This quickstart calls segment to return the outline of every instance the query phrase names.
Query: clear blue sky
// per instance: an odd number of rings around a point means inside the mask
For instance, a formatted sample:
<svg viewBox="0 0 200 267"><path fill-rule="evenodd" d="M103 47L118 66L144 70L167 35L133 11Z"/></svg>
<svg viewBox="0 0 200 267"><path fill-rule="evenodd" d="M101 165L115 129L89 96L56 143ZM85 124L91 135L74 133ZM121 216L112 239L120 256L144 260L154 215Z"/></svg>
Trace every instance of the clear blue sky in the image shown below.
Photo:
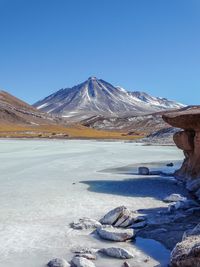
<svg viewBox="0 0 200 267"><path fill-rule="evenodd" d="M63 87L69 87L81 82L94 75L116 85L120 85L129 90L142 90L153 95L167 97L188 104L200 104L200 0L0 0L0 88L6 90L28 102L32 103Z"/></svg>

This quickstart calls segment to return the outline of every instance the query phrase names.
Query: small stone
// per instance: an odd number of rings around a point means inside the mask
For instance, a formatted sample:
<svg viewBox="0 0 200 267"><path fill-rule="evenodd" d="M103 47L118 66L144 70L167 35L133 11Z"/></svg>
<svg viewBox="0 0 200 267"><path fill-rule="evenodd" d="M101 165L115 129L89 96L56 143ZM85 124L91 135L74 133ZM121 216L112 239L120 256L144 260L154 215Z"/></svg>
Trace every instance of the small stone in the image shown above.
<svg viewBox="0 0 200 267"><path fill-rule="evenodd" d="M130 210L126 207L124 206L120 206L108 212L100 221L103 224L108 225L112 225L116 227L126 228L127 227L137 221L142 221L141 216L140 217L137 213Z"/></svg>
<svg viewBox="0 0 200 267"><path fill-rule="evenodd" d="M132 239L135 236L134 231L133 229L127 229L117 228L110 226L106 226L108 227L101 227L97 228L97 232L101 238L108 240L120 242Z"/></svg>
<svg viewBox="0 0 200 267"><path fill-rule="evenodd" d="M50 267L70 267L70 264L64 259L60 258L56 258L54 259L53 259L47 263L47 266Z"/></svg>
<svg viewBox="0 0 200 267"><path fill-rule="evenodd" d="M139 167L138 170L138 174L141 175L149 175L150 171L149 172L149 168L145 167Z"/></svg>
<svg viewBox="0 0 200 267"><path fill-rule="evenodd" d="M124 206L120 206L118 207L114 209L113 209L106 214L101 220L100 218L100 223L108 225L112 225L120 218L121 218L124 213L127 213L127 208Z"/></svg>
<svg viewBox="0 0 200 267"><path fill-rule="evenodd" d="M87 218L86 217L79 219L79 221L78 222L74 222L70 224L71 228L78 230L87 229L96 229L96 228L101 226L101 223L93 219Z"/></svg>
<svg viewBox="0 0 200 267"><path fill-rule="evenodd" d="M144 259L145 264L146 263L151 259L148 257Z"/></svg>
<svg viewBox="0 0 200 267"><path fill-rule="evenodd" d="M121 267L130 267L129 263L128 262L124 262L123 266Z"/></svg>
<svg viewBox="0 0 200 267"><path fill-rule="evenodd" d="M172 202L183 201L187 199L188 198L181 196L183 195L177 194L172 194L163 199L164 202L168 203Z"/></svg>
<svg viewBox="0 0 200 267"><path fill-rule="evenodd" d="M99 252L100 252L110 257L122 259L129 259L134 257L134 255L125 249L117 247L112 247L108 248L104 248L99 250Z"/></svg>
<svg viewBox="0 0 200 267"><path fill-rule="evenodd" d="M95 267L95 264L91 261L83 257L79 256L75 256L72 260L72 262L71 262L73 267Z"/></svg>
<svg viewBox="0 0 200 267"><path fill-rule="evenodd" d="M172 162L165 165L168 167L173 167L174 165Z"/></svg>
<svg viewBox="0 0 200 267"><path fill-rule="evenodd" d="M141 222L145 220L146 220L146 218L142 216L140 216L134 213L130 213L129 215L125 216L125 215L120 218L114 225L115 227L126 228L130 228L130 225L133 225L131 224Z"/></svg>

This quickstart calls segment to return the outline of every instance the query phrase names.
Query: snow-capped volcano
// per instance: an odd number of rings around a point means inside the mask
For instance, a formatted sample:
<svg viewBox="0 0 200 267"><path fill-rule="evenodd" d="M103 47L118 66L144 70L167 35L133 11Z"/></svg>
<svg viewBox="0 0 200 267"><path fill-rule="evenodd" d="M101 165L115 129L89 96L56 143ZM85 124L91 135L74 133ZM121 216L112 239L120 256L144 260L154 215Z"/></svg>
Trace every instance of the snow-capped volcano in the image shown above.
<svg viewBox="0 0 200 267"><path fill-rule="evenodd" d="M34 104L35 107L40 110L46 112L60 115L64 117L85 118L96 115L101 115L109 117L119 117L129 115L145 114L168 109L176 109L184 106L182 104L162 98L157 97L153 97L143 92L134 91L136 92L127 91L119 86L114 86L107 82L101 79L97 79L96 77L90 77L88 80L71 88L62 89L41 100Z"/></svg>

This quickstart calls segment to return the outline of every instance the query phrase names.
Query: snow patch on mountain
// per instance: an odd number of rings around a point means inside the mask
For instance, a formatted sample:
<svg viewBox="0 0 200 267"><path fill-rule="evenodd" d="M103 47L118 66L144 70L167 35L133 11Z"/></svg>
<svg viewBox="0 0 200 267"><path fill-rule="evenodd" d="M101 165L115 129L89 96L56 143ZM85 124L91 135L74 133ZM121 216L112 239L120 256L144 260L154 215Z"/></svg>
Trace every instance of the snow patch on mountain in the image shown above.
<svg viewBox="0 0 200 267"><path fill-rule="evenodd" d="M150 96L150 95L144 92L135 91L131 92L126 90L122 87L118 86L114 86L107 82L101 79L97 79L96 77L90 77L88 80L71 88L60 89L60 90L41 100L34 104L35 107L40 110L45 112L52 113L65 117L72 117L78 120L81 118L90 117L96 115L101 115L109 117L118 117L132 115L146 114L169 109L175 109L183 107L185 105L163 98Z"/></svg>

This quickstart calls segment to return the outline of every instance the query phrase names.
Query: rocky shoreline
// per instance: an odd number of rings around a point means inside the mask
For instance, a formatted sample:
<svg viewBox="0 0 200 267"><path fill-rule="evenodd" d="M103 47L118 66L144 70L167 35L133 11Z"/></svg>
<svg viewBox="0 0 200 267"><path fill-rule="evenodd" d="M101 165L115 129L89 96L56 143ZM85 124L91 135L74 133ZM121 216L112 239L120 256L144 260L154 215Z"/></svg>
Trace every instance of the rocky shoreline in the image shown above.
<svg viewBox="0 0 200 267"><path fill-rule="evenodd" d="M189 193L187 197L177 194L172 194L163 200L163 202L168 203L168 207L164 207L152 209L131 210L124 206L117 207L106 214L98 221L97 220L85 217L80 219L76 222L72 222L70 226L75 230L80 231L86 230L96 238L112 241L115 245L107 248L96 249L87 247L87 244L83 247L75 249L73 258L70 263L69 263L63 259L53 259L46 266L53 267L64 267L68 266L77 267L94 267L97 260L104 255L117 259L124 260L121 267L149 266L153 266L149 257L137 259L138 256L131 251L131 242L128 250L123 245L124 242L129 242L139 237L156 240L164 245L168 249L173 252L171 254L170 267L187 266L199 267L198 263L192 259L193 265L189 265L185 264L187 257L192 258L190 250L197 250L195 242L191 248L191 239L195 236L198 231L195 229L200 229L200 226L198 226L200 213L200 206L193 195ZM139 174L148 176L154 174L146 167L139 167L138 170ZM179 183L179 186L184 186L184 183L179 181L173 181ZM136 264L129 263L130 259L134 259ZM163 173L158 171L157 175L163 175ZM118 247L115 243L120 243Z"/></svg>
<svg viewBox="0 0 200 267"><path fill-rule="evenodd" d="M198 109L196 110L189 110L169 113L163 116L164 120L174 127L182 128L183 131L176 131L173 138L176 146L184 151L185 159L180 169L173 174L179 186L186 187L189 192L187 197L177 194L171 194L162 201L169 203L168 207L164 207L148 210L131 210L124 206L118 207L110 211L98 221L84 217L77 222L71 224L72 229L91 229L91 233L99 238L115 242L125 242L140 237L156 240L165 245L171 252L169 266L174 267L200 267L200 206L199 202L200 198L200 122L200 113ZM123 246L104 248L97 250L84 248L75 252L75 256L70 263L62 259L55 259L49 262L46 266L53 267L64 267L68 266L77 267L95 267L95 260L98 260L98 255L104 254L110 257L124 260L122 267L149 266L155 265L148 265L149 258L142 259L143 263L137 261L137 255L126 249ZM138 167L138 175L158 175L162 176L166 174L160 172L152 172L146 167ZM134 265L128 261L132 258L136 259Z"/></svg>

